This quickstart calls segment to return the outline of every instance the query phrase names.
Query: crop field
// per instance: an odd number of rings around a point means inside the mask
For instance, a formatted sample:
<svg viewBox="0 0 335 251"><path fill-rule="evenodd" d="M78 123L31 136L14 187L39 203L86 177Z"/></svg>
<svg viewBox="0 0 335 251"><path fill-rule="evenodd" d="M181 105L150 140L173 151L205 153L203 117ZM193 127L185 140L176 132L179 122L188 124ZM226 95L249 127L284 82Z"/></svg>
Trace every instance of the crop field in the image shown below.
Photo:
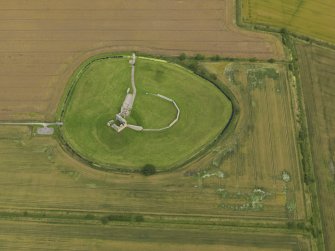
<svg viewBox="0 0 335 251"><path fill-rule="evenodd" d="M190 54L219 54L229 57L235 57L282 58L284 54L279 39L265 34L238 30L233 24L234 10L234 0L209 0L205 2L201 0L188 1L166 0L114 1L105 0L89 1L73 0L51 1L38 0L34 1L12 0L14 1L2 1L0 9L0 84L1 88L0 97L0 120L53 119L58 102L63 92L64 86L76 67L87 58L100 52L113 51L130 51L137 50L162 54L177 55L183 52Z"/></svg>
<svg viewBox="0 0 335 251"><path fill-rule="evenodd" d="M0 236L0 247L11 250L36 250L38 246L42 250L64 249L69 250L108 250L112 247L132 250L136 247L150 250L176 248L176 250L219 250L223 248L231 250L309 250L308 239L290 234L274 234L268 238L263 232L261 237L252 229L249 235L247 227L240 233L229 230L220 229L220 224L230 220L233 227L238 222L247 226L253 222L260 224L274 224L286 226L286 219L278 219L278 213L273 217L274 202L285 211L285 201L264 198L263 209L245 209L241 212L236 209L219 207L224 202L233 206L251 201L252 192L241 194L230 192L231 197L223 197L216 191L220 182L223 187L226 181L237 179L232 176L221 181L213 177L204 181L200 189L201 181L196 177L186 175L184 169L168 174L145 177L138 175L121 175L97 171L78 162L67 155L53 138L32 136L30 129L25 127L1 127L0 128L0 155L1 153L0 166L1 205L0 210L1 225ZM125 216L130 213L141 216L140 222L129 222ZM115 215L105 219L110 220L107 224L102 220L109 215ZM253 186L249 188L244 187L244 191L253 191ZM214 226L206 225L210 222L216 222ZM255 199L257 206L263 202ZM196 241L197 249L193 249ZM282 211L279 216L284 217Z"/></svg>
<svg viewBox="0 0 335 251"><path fill-rule="evenodd" d="M335 16L334 12L335 6L335 1L331 0L242 0L242 18L244 22L256 24L270 25L275 26L280 28L284 27L298 34L302 34L329 42L335 43L335 26L334 28Z"/></svg>
<svg viewBox="0 0 335 251"><path fill-rule="evenodd" d="M327 250L335 250L335 241L334 237L335 231L335 199L334 195L335 191L335 118L334 107L335 89L334 82L335 72L334 68L335 64L335 52L331 50L301 43L296 44L299 60L300 72L303 90L303 94L306 110L309 134L311 142L312 152L312 157L318 185L318 194L321 207L321 216L322 214L326 246Z"/></svg>
<svg viewBox="0 0 335 251"><path fill-rule="evenodd" d="M269 64L231 63L205 63L206 68L216 73L236 96L240 106L240 118L231 137L223 141L222 145L218 146L218 151L221 155L221 170L230 177L224 183L227 188L237 191L252 188L261 188L265 191L264 200L259 205L255 204L254 207L263 206L268 209L262 214L280 218L290 217L298 219L304 219L304 203L302 199L302 188L299 171L300 165L295 140L296 136L293 111L290 102L292 93L288 85L289 81L284 65ZM290 182L285 182L283 178L285 173L290 176ZM230 208L235 206L223 203L222 207ZM223 196L231 197L228 192L223 190Z"/></svg>
<svg viewBox="0 0 335 251"><path fill-rule="evenodd" d="M135 78L137 93L133 110L127 119L130 124L140 125L146 128L161 128L169 125L176 115L176 108L168 102L146 93L158 93L173 99L177 104L180 110L180 117L176 124L164 131L144 132L137 132L130 129L126 129L119 133L106 126L107 121L114 119L115 114L119 113L121 105L131 82L131 68L127 58L103 58L107 55L101 55L102 59L89 60L76 71L82 74L75 73L74 81L70 83L74 87L70 97L64 106L65 116L61 120L65 122L62 128L66 141L82 156L98 164L107 164L118 168L137 169L147 164L151 164L162 170L182 164L196 154L219 136L228 123L232 113L232 104L224 94L211 83L188 71L171 63L161 62L140 58L136 59Z"/></svg>
<svg viewBox="0 0 335 251"><path fill-rule="evenodd" d="M106 226L91 224L89 226L80 224L64 224L50 223L48 224L35 222L19 223L4 220L0 221L1 225L0 234L0 248L3 250L70 250L83 251L120 250L124 251L137 250L154 251L158 250L167 251L173 250L188 251L256 251L260 250L265 251L303 251L308 250L308 242L301 236L289 236L282 234L266 234L260 235L246 231L241 238L237 233L233 233L226 229L208 229L204 230L201 226L196 229L189 229L183 225L180 229L168 227L158 229L157 226L147 225L136 227L130 225L115 224ZM16 238L18 234L21 238Z"/></svg>

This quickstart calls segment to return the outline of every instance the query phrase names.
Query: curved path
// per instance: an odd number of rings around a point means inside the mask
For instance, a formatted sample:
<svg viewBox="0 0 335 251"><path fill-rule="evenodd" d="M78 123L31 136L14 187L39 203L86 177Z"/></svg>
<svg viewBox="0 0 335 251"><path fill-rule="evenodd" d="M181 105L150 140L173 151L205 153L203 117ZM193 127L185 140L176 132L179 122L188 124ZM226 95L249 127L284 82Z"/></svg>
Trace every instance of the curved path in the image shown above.
<svg viewBox="0 0 335 251"><path fill-rule="evenodd" d="M162 128L153 129L147 128L148 129L144 128L143 127L143 131L162 131L170 128L179 120L180 110L178 106L174 100L165 96L159 94L145 93L148 94L153 95L163 99L172 103L174 103L173 104L177 110L177 114L175 119L167 126Z"/></svg>
<svg viewBox="0 0 335 251"><path fill-rule="evenodd" d="M120 122L121 126L117 125L113 120L107 121L107 125L111 127L119 133L125 128L129 128L136 131L162 131L170 128L179 120L180 110L176 103L173 99L167 97L160 94L146 93L160 98L170 102L174 105L177 110L177 114L175 119L167 126L162 128L144 128L140 125L136 125L128 124L125 118L130 115L136 96L135 73L135 69L136 57L135 53L133 53L129 62L132 66L131 75L132 95L127 92L127 95L124 101L120 112L116 116L116 120ZM142 58L151 60L153 59L143 57ZM165 62L167 61L162 61Z"/></svg>

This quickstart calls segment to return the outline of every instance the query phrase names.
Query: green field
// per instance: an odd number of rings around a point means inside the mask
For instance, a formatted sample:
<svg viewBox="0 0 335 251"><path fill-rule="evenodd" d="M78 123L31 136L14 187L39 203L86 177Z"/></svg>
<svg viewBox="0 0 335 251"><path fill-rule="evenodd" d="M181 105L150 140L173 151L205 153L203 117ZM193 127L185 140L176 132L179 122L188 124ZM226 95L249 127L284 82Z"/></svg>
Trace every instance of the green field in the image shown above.
<svg viewBox="0 0 335 251"><path fill-rule="evenodd" d="M83 157L95 163L112 166L136 169L148 164L153 164L162 171L182 163L196 154L210 143L220 134L227 124L232 114L232 105L228 98L217 88L209 82L201 78L189 71L174 64L143 59L138 59L136 63L135 76L137 95L131 115L128 121L133 124L141 125L145 128L160 128L168 125L176 117L176 109L171 103L150 95L145 92L162 94L175 100L181 112L179 120L172 128L161 132L138 132L126 129L119 134L105 124L116 115L119 111L127 90L130 86L131 78L131 67L127 58L104 58L82 65L75 74L72 82L75 86L66 103L63 130L64 136L69 145Z"/></svg>
<svg viewBox="0 0 335 251"><path fill-rule="evenodd" d="M335 42L335 26L333 25L335 22L335 1L331 0L254 0L242 0L242 20L245 22L256 24L270 25L282 28L284 27L295 33L305 35L333 43Z"/></svg>

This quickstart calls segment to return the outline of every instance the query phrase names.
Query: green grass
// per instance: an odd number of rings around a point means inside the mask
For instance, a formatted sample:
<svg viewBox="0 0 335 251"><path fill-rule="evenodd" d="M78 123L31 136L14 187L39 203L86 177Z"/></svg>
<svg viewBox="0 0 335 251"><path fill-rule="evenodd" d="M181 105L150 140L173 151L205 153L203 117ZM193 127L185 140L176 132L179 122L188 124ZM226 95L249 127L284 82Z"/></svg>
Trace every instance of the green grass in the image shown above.
<svg viewBox="0 0 335 251"><path fill-rule="evenodd" d="M153 164L160 170L165 170L183 162L190 158L200 150L216 138L227 124L232 113L232 106L228 98L212 84L185 69L170 63L158 62L142 59L137 60L135 72L135 80L138 93L129 122L141 125L145 128L159 128L167 125L176 117L176 110L172 104L154 96L146 95L145 92L159 93L175 100L181 110L180 119L172 128L161 132L137 132L127 129L119 133L106 126L107 121L114 118L115 114L118 113L126 93L127 88L130 87L131 67L127 59L104 58L106 59L96 60L86 67L87 63L80 67L84 70L78 78L72 78L77 83L68 101L64 118L63 134L70 146L83 157L99 164L135 169L147 164Z"/></svg>

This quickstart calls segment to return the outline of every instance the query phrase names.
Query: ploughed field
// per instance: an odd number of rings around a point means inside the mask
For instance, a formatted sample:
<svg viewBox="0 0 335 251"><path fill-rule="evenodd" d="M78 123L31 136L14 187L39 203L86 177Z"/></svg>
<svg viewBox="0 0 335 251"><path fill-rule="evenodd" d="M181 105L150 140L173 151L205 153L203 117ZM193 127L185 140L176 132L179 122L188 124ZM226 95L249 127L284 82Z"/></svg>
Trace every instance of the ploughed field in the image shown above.
<svg viewBox="0 0 335 251"><path fill-rule="evenodd" d="M2 1L0 8L0 81L1 90L0 95L0 119L25 119L52 120L58 103L67 80L78 65L88 57L102 51L136 50L162 54L177 55L183 52L190 54L200 53L205 54L218 54L231 57L283 58L283 53L279 40L268 35L239 30L234 26L233 21L235 11L232 0L196 0L192 1L164 0L153 1L145 0L134 1L130 0L122 1L99 0L95 1L68 0L56 1L45 1L41 0L33 1L14 0L10 1Z"/></svg>
<svg viewBox="0 0 335 251"><path fill-rule="evenodd" d="M149 132L145 131L139 132L127 128L119 133L105 124L119 112L127 91L131 86L131 67L127 59L103 58L104 59L89 60L78 69L69 83L73 88L64 106L65 112L62 118L64 125L61 129L64 133L65 139L70 146L83 157L97 164L119 168L137 169L147 164L151 164L162 170L182 164L196 154L219 135L227 125L232 114L232 105L228 98L217 88L211 83L183 68L170 63L138 58L136 62L135 73L135 79L137 94L131 114L126 120L131 124L139 125L145 128L161 128L167 126L175 119L177 111L171 103L152 95L145 93L157 93L173 99L177 104L180 110L180 116L178 122L167 130Z"/></svg>

